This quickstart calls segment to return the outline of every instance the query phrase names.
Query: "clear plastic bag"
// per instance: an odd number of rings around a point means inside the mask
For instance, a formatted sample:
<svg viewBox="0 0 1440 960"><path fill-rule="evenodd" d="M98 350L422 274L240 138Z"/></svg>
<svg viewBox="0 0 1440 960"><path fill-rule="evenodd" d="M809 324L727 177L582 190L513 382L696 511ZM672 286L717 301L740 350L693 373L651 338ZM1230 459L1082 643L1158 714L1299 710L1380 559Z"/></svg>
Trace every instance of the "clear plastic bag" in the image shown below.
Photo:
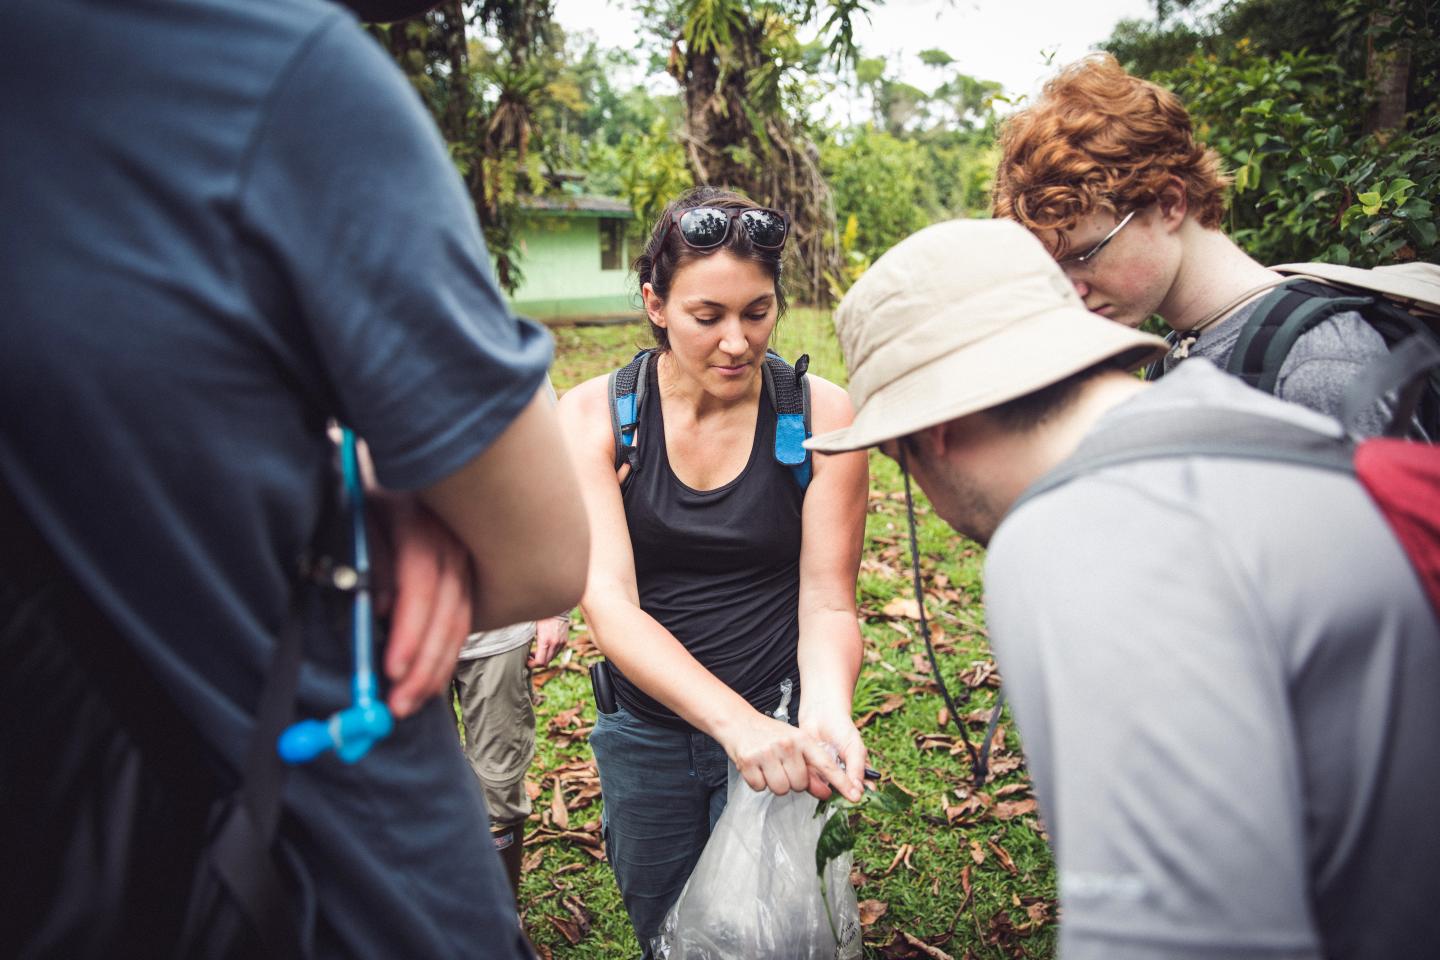
<svg viewBox="0 0 1440 960"><path fill-rule="evenodd" d="M816 817L817 799L805 792L778 795L751 789L732 767L726 807L695 868L651 945L653 954L661 960L859 960L863 951L856 897L849 881L852 858L848 852L827 863L823 876L817 875L816 850L821 830L833 810Z"/></svg>

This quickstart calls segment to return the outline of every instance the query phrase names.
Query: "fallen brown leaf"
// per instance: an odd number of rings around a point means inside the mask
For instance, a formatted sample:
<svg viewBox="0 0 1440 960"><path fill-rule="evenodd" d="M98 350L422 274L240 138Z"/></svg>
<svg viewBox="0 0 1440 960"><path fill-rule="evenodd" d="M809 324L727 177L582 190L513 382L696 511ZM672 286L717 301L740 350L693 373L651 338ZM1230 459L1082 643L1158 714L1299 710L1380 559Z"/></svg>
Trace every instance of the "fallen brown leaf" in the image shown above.
<svg viewBox="0 0 1440 960"><path fill-rule="evenodd" d="M890 865L884 872L885 877L889 875L903 862L907 868L913 870L913 868L910 863L910 856L914 849L913 845L907 843L903 843L897 849L894 857Z"/></svg>
<svg viewBox="0 0 1440 960"><path fill-rule="evenodd" d="M976 865L983 864L987 855L985 850L981 843L977 840L971 839L969 843L970 856Z"/></svg>
<svg viewBox="0 0 1440 960"><path fill-rule="evenodd" d="M992 810L992 815L998 820L1007 821L1021 815L1034 812L1037 806L1035 799L1023 799L1018 801L1009 801L997 803Z"/></svg>
<svg viewBox="0 0 1440 960"><path fill-rule="evenodd" d="M993 853L994 852L998 861L1007 871L1013 875L1018 875L1018 871L1010 855L999 844L992 840L987 840L987 844Z"/></svg>
<svg viewBox="0 0 1440 960"><path fill-rule="evenodd" d="M991 745L992 753L1005 749L1005 734L1006 732L1004 724L997 724L991 739Z"/></svg>
<svg viewBox="0 0 1440 960"><path fill-rule="evenodd" d="M554 781L550 810L552 822L562 831L569 829L569 813L563 796L563 781L557 776Z"/></svg>
<svg viewBox="0 0 1440 960"><path fill-rule="evenodd" d="M919 603L912 597L897 597L887 603L882 610L882 614L887 617L919 620L920 616Z"/></svg>
<svg viewBox="0 0 1440 960"><path fill-rule="evenodd" d="M570 945L575 946L579 944L583 936L577 923L573 920L565 919L554 916L547 916L548 921L557 929Z"/></svg>
<svg viewBox="0 0 1440 960"><path fill-rule="evenodd" d="M862 926L871 926L888 912L888 903L872 899L868 899L858 902L859 919Z"/></svg>

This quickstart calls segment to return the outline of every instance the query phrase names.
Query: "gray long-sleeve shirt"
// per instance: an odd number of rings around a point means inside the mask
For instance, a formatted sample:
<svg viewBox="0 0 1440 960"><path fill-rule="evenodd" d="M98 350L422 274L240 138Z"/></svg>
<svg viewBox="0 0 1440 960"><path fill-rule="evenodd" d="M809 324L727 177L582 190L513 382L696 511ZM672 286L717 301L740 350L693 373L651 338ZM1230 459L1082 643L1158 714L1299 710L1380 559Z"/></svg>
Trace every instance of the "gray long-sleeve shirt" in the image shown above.
<svg viewBox="0 0 1440 960"><path fill-rule="evenodd" d="M1339 418L1348 387L1362 368L1389 352L1379 333L1357 312L1345 311L1328 318L1297 339L1279 372L1275 395L1281 399ZM1229 362L1245 323L1262 301L1258 299L1241 307L1203 332L1188 351L1190 357L1204 357L1223 370ZM1390 419L1388 406L1376 403L1355 425L1362 436L1375 436L1383 432ZM1183 362L1172 354L1164 359L1164 370L1168 374Z"/></svg>
<svg viewBox="0 0 1440 960"><path fill-rule="evenodd" d="M1440 825L1433 813L1440 780L1434 739L1440 725L1440 627L1413 571L1382 516L1357 482L1342 474L1268 462L1176 457L1102 468L1025 503L1004 519L991 542L986 569L986 617L1057 856L1062 905L1062 960L1141 960L1257 957L1368 960L1428 955L1440 941ZM1235 407L1338 433L1335 422L1246 388L1206 363L1190 363L1102 418L1096 429L1123 429L1129 417L1172 417L1178 433L1198 408Z"/></svg>

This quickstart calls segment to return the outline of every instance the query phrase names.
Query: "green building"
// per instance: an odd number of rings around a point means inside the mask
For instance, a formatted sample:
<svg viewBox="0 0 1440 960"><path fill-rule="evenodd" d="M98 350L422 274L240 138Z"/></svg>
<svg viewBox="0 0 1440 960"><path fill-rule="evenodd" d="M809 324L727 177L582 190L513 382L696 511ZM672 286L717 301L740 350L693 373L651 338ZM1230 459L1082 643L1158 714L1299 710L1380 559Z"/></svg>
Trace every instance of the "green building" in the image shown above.
<svg viewBox="0 0 1440 960"><path fill-rule="evenodd" d="M625 233L635 214L624 201L601 196L561 195L522 198L519 225L518 265L524 279L510 299L515 312L539 319L635 318L641 311L629 266L635 252Z"/></svg>

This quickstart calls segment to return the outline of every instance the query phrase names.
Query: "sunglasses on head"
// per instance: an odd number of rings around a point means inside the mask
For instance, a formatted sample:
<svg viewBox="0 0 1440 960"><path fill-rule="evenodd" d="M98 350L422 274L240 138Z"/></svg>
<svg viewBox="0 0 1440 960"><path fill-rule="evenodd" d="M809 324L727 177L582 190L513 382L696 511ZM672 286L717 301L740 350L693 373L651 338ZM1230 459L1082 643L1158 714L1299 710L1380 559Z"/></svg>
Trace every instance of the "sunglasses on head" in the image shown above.
<svg viewBox="0 0 1440 960"><path fill-rule="evenodd" d="M672 213L671 222L666 225L667 234L671 227L678 229L682 240L692 248L708 249L720 246L728 238L732 222L738 220L755 246L764 249L780 249L788 236L789 218L784 212L766 208L724 208L703 206Z"/></svg>

